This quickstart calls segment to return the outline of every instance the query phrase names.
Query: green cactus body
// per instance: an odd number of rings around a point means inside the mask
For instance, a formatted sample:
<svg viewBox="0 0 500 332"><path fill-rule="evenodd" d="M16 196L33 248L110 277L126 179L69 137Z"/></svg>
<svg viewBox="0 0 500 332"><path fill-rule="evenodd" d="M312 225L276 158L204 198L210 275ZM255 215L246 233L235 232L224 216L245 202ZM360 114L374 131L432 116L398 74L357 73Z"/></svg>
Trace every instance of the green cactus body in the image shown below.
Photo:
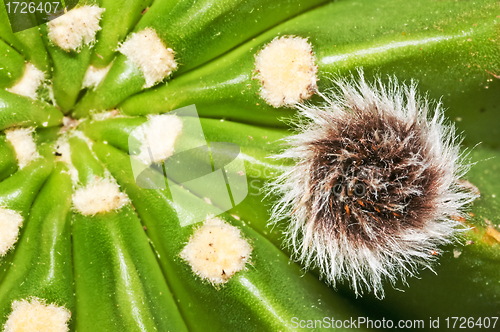
<svg viewBox="0 0 500 332"><path fill-rule="evenodd" d="M10 312L12 301L32 297L42 298L52 303L56 303L65 307L70 311L74 311L75 305L73 286L72 250L70 224L72 186L70 177L64 165L58 164L49 177L33 203L30 215L16 249L16 253L8 270L2 281L2 289L0 295L0 302L2 313L2 326Z"/></svg>
<svg viewBox="0 0 500 332"><path fill-rule="evenodd" d="M47 127L51 127L59 125L62 123L63 116L59 110L55 107L46 103L37 100L34 101L26 97L22 96L3 90L0 91L0 96L2 103L0 106L0 127L3 130L14 126L27 127L32 126Z"/></svg>
<svg viewBox="0 0 500 332"><path fill-rule="evenodd" d="M222 54L245 40L286 19L295 15L301 11L324 2L320 0L310 1L305 4L298 1L279 1L267 6L267 2L257 1L220 1L216 3L209 1L195 2L191 0L181 1L164 1L160 0L155 2L138 23L134 31L139 32L151 28L162 41L166 47L174 51L176 60L179 65L179 73L196 67L209 60ZM94 92L87 94L74 109L73 115L77 117L87 116L90 110L104 110L115 106L129 96L141 91L147 82L141 70L121 53L115 61L107 76ZM194 24L188 23L196 16Z"/></svg>
<svg viewBox="0 0 500 332"><path fill-rule="evenodd" d="M2 64L2 68L0 71L1 88L11 87L17 81L21 78L24 71L24 57L2 40L0 40L0 53L3 59Z"/></svg>
<svg viewBox="0 0 500 332"><path fill-rule="evenodd" d="M1 24L0 22L0 38L23 55L25 59L31 62L39 69L48 73L50 69L50 60L47 51L40 35L40 31L39 27L35 27L14 33L9 23L9 18L4 5L0 9ZM35 16L30 19L36 20Z"/></svg>
<svg viewBox="0 0 500 332"><path fill-rule="evenodd" d="M290 35L306 38L312 47L318 68L319 90L322 91L329 86L329 80L336 76L343 76L360 66L364 67L365 75L396 75L400 81L417 80L420 88L436 99L443 97L443 103L454 110L454 115L465 109L477 109L472 102L479 99L483 109L492 109L496 106L488 100L495 100L495 89L484 89L489 77L498 70L498 50L496 20L498 9L494 0L465 5L446 2L422 1L415 3L392 1L365 1L357 2L343 1L327 4L292 19L266 32L236 49L196 70L186 74L165 86L154 87L123 102L117 108L129 115L140 115L166 112L191 104L196 104L200 115L271 126L285 126L280 119L290 117L292 111L285 109L276 109L268 105L259 95L260 84L255 77L255 54L277 36ZM460 124L470 129L492 124L487 112L478 116L476 112ZM369 19L355 20L347 13L356 13ZM466 114L459 114L465 120ZM467 136L475 141L480 139ZM235 108L242 110L235 112Z"/></svg>
<svg viewBox="0 0 500 332"><path fill-rule="evenodd" d="M441 329L453 322L446 317L474 317L473 330L500 315L500 234L499 119L500 57L498 1L372 0L307 1L151 0L95 1L64 1L69 11L57 19L16 33L10 27L6 7L0 4L0 329L39 331L272 331L373 330L383 320L396 328L409 320L429 331L437 318ZM383 84L416 84L417 88L400 88L402 108L414 92L443 104L444 114L462 135L454 137L446 119L419 119L435 130L435 140L446 143L437 160L455 146L459 158L469 156L461 173L464 183L456 178L449 197L474 200L453 190L471 191L478 197L467 210L449 209L457 215L443 215L465 227L451 242L436 240L414 260L428 264L428 269L407 266L418 278L405 278L405 270L398 274L375 258L369 262L382 270L385 297L359 292L355 282L371 283L379 274L362 273L354 250L345 260L355 272L331 258L326 268L346 272L335 280L319 266L308 262L293 245L301 242L304 253L316 242L302 239L328 230L306 223L291 237L289 227L306 206L310 215L317 211L307 200L318 193L329 196L339 183L338 199L329 201L330 210L321 220L336 216L330 239L347 229L360 229L355 241L360 249L366 241L357 213L371 214L388 236L410 214L405 207L379 211L380 203L360 194L356 209L345 203L357 194L338 178L323 187L302 186L301 199L278 221L280 192L269 191L277 177L300 165L311 165L294 152L281 159L277 156L291 146L291 135L314 136L300 131L309 128L303 114L362 114L350 106L360 95L337 88L338 79L360 83L363 78L370 83L379 78L379 93ZM343 175L347 180L352 165L358 166L351 146L329 150L315 140L318 155L330 161L298 174L304 183L346 156L353 160ZM404 127L388 121L385 131L374 131L373 143ZM397 156L390 160L359 159L381 164L382 173L401 163ZM450 178L446 170L438 176L425 168L421 177L433 183ZM366 144L363 156L382 155L388 144L379 152L376 144ZM408 136L392 144L403 149L419 145ZM36 87L23 95L15 87L24 80ZM48 16L38 12L25 16L26 20L45 22ZM42 75L31 83L27 73L35 67ZM435 206L426 206L422 214L433 220ZM368 113L383 98L373 93ZM335 147L337 131L322 140ZM348 141L351 126L345 126L340 142ZM429 143L405 160L428 152ZM412 198L427 195L416 190L405 204L411 207ZM332 244L328 258L343 254ZM133 44L142 38L155 42L150 45ZM335 109L342 95L353 97ZM405 184L410 172L395 180ZM399 258L397 249L386 255ZM331 175L326 171L316 183Z"/></svg>
<svg viewBox="0 0 500 332"><path fill-rule="evenodd" d="M153 192L139 188L135 183L130 169L124 169L121 165L128 159L127 155L105 144L95 144L94 150L98 156L106 165L129 194L145 225L168 281L191 330L204 330L208 321L216 329L235 329L252 331L256 329L271 330L281 329L291 330L291 318L296 315L320 320L327 316L348 318L356 313L355 309L336 296L327 288L311 275L299 278L301 274L299 266L290 265L286 256L251 228L229 216L224 216L231 224L240 228L253 247L252 262L247 271L241 271L218 289L206 282L200 281L193 273L187 264L178 256L193 231L193 226L181 227L181 223L172 208L168 192ZM238 308L240 319L232 314L234 308ZM227 315L232 315L234 319L227 320Z"/></svg>

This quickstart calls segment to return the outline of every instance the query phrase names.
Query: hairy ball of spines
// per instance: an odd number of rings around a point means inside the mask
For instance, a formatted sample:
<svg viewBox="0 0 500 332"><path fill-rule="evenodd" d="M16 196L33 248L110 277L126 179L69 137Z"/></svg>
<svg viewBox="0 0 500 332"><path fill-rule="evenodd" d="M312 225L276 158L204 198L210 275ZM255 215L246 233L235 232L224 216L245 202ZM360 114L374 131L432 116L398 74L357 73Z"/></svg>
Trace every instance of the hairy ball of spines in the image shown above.
<svg viewBox="0 0 500 332"><path fill-rule="evenodd" d="M476 197L460 186L458 180L469 169L463 162L454 128L446 124L440 104L431 111L428 101L417 97L415 86L400 85L393 79L386 87L379 81L372 85L366 83L360 71L360 79L356 84L341 79L334 82L333 92L323 98L327 101L323 107L299 106L298 133L286 139L289 148L275 158L292 158L297 162L278 178L269 188L280 197L273 209L272 222L288 220L287 241L297 258L307 266L318 266L328 282L335 286L337 281L347 280L358 296L364 289L373 290L376 296L384 297L382 283L385 279L394 284L400 277L404 283L406 277L416 275L418 267L430 267L439 252L438 246L455 240L463 227L455 218L464 215L463 208Z"/></svg>

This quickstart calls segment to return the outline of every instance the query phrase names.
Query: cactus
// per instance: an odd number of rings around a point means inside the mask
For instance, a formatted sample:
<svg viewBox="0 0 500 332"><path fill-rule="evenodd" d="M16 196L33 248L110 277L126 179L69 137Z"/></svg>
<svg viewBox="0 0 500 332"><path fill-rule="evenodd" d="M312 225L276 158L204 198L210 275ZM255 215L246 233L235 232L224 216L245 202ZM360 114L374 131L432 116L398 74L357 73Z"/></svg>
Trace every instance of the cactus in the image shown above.
<svg viewBox="0 0 500 332"><path fill-rule="evenodd" d="M491 328L500 314L500 203L498 166L500 134L498 127L500 56L498 1L368 0L321 1L129 0L119 3L102 0L64 2L68 13L52 20L36 11L23 17L40 25L18 32L9 25L8 7L0 6L0 322L4 331L287 331L303 330L401 328L406 324L427 329L464 324L471 328Z"/></svg>

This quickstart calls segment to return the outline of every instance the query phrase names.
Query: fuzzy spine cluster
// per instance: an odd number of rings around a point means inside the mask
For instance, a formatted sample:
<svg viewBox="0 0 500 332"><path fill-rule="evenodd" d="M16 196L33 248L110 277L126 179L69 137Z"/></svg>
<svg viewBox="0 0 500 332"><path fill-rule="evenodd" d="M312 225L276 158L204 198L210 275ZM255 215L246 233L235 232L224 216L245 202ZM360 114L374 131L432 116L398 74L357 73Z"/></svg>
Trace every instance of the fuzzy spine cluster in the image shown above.
<svg viewBox="0 0 500 332"><path fill-rule="evenodd" d="M274 39L258 52L255 63L255 78L259 79L261 84L260 93L261 97L270 105L274 107L291 106L310 98L317 90L317 73L318 69L312 46L305 38L293 36L284 36Z"/></svg>
<svg viewBox="0 0 500 332"><path fill-rule="evenodd" d="M416 275L420 267L431 267L439 251L438 246L455 241L464 227L457 220L457 216L465 217L464 207L475 199L475 195L459 185L458 181L467 171L470 165L464 163L459 147L460 141L453 126L447 124L439 104L431 109L431 103L417 96L415 85L401 85L393 78L386 86L379 80L369 85L359 71L360 79L353 83L345 79L336 80L322 107L301 105L296 123L298 133L286 139L287 149L274 158L293 159L296 163L270 184L270 191L280 197L273 208L271 223L287 220L286 242L291 248L295 257L307 267L317 266L326 280L334 286L340 281L347 281L358 296L366 290L373 291L378 298L384 297L383 282L387 281L394 285L399 278L406 284L406 277Z"/></svg>
<svg viewBox="0 0 500 332"><path fill-rule="evenodd" d="M48 23L48 37L54 44L66 51L77 51L79 52L84 45L90 45L94 43L97 31L101 30L99 24L102 14L106 10L95 5L85 5L76 8L53 20Z"/></svg>

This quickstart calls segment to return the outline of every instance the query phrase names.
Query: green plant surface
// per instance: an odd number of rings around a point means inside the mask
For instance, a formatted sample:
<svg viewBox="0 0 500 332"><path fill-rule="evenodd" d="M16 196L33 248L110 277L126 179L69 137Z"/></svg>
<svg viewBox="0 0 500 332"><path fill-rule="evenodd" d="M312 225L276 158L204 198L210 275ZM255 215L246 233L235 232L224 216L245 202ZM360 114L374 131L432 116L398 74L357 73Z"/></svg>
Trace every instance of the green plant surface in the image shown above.
<svg viewBox="0 0 500 332"><path fill-rule="evenodd" d="M272 200L266 197L263 186L266 182L282 172L284 166L270 158L281 150L281 140L289 133L285 130L258 127L240 123L202 118L201 123L204 134L205 141L200 137L194 138L187 133L177 139L177 150L184 142L194 147L203 145L207 142L227 142L237 144L240 148L240 156L244 161L247 172L248 196L239 204L230 210L230 213L240 217L279 247L281 247L282 235L278 227L271 229L267 226L270 215L268 210ZM146 118L138 116L131 118L114 118L98 121L83 121L78 128L90 138L97 141L103 141L129 154L129 136L137 127L147 122ZM205 154L198 151L184 159L195 160L190 166L199 168L202 175L204 168L211 168L210 161L205 158ZM213 196L213 193L200 191L199 186L195 188L188 188L195 194L201 197ZM214 204L220 206L225 204L225 199L221 197L215 197ZM196 124L193 119L183 118L185 125ZM182 174L176 178L175 174L169 173L172 180L178 182ZM207 189L216 187L215 183Z"/></svg>
<svg viewBox="0 0 500 332"><path fill-rule="evenodd" d="M47 51L40 35L40 28L37 26L21 31L14 33L9 23L9 18L5 6L0 6L0 38L23 55L26 60L31 62L39 69L46 72L48 76L51 67L50 60ZM28 19L35 21L36 19L33 14Z"/></svg>
<svg viewBox="0 0 500 332"><path fill-rule="evenodd" d="M165 330L186 331L185 325L179 313L161 272L139 220L132 207L129 204L118 211L105 212L94 215L83 215L77 211L72 217L72 231L74 251L75 285L77 305L76 329L83 331L101 331L134 329L138 327L147 330ZM71 153L73 164L78 171L80 183L84 186L92 184L96 177L105 179L105 169L93 156L86 143L75 136L70 141L71 150L79 153ZM95 321L102 322L96 327Z"/></svg>
<svg viewBox="0 0 500 332"><path fill-rule="evenodd" d="M13 302L35 298L70 310L69 331L326 331L325 317L341 321L374 320L423 322L424 330L430 330L431 320L439 319L440 329L446 329L446 317L500 317L500 299L500 8L498 0L346 0L330 1L274 0L199 0L81 0L78 5L95 4L105 9L95 43L68 52L49 41L47 23L13 34L3 4L0 9L0 208L14 211L24 218L15 243L0 259L0 331L13 312ZM418 94L430 100L430 108L443 107L447 125L456 126L464 159L471 165L462 182L479 196L468 208L466 218L454 216L464 227L456 242L435 249L436 262L403 283L400 275L394 288L386 279L383 300L370 293L358 296L350 283L329 284L314 266L306 268L292 256L292 245L283 241L287 221L271 223L271 208L278 198L268 192L268 183L297 162L272 158L285 149L285 140L302 124L297 105L273 107L261 96L263 85L255 68L256 58L271 41L284 36L302 37L311 45L317 69L317 86L312 97L301 105L320 106L339 91L332 88L334 79L358 80L362 71L366 81L417 83ZM253 248L243 268L219 284L202 278L181 254L198 230L213 217L235 230ZM139 179L133 171L142 142L133 132L159 116L194 104L201 118L179 116L183 129L172 144L173 156L146 166ZM117 49L130 35L153 27L165 46L173 49L179 70L146 90L144 72ZM220 189L219 182L207 178L204 189L185 181L186 173L215 173L214 150L220 141L238 146L245 169L246 182ZM78 210L77 193L101 182L109 182L117 191L111 202L125 200L118 208L89 213ZM28 62L45 72L46 80L36 100L6 91L22 78ZM24 167L18 164L17 146L6 138L10 129L32 129L33 143L40 155ZM110 71L95 88L82 89L82 83L89 67L103 68L110 65ZM189 163L161 175L175 159L175 151L185 151ZM247 191L246 199L234 206L232 191ZM205 221L186 222L208 205ZM95 190L87 205L103 197ZM223 171L237 173L236 164L229 164ZM357 330L375 330L367 324L357 324ZM227 159L233 158L233 151L219 151ZM173 197L181 199L192 204L181 206Z"/></svg>
<svg viewBox="0 0 500 332"><path fill-rule="evenodd" d="M123 166L128 158L126 154L106 144L96 143L93 148L98 157L109 169L129 194L146 228L168 281L190 330L195 331L204 331L208 322L214 329L250 331L261 330L291 330L290 325L291 318L298 315L315 319L322 319L326 316L346 319L357 314L356 309L342 299L311 275L303 275L299 266L290 263L288 258L264 238L244 223L226 215L222 217L242 230L253 246L251 267L241 272L224 285L216 287L195 277L187 264L178 255L197 224L182 228L179 216L173 210L168 191L152 191L139 188L135 183L130 166Z"/></svg>
<svg viewBox="0 0 500 332"><path fill-rule="evenodd" d="M0 135L0 156L2 156L0 160L0 181L5 179L18 170L17 160L15 152L12 146L6 139L5 135Z"/></svg>
<svg viewBox="0 0 500 332"><path fill-rule="evenodd" d="M0 88L4 88L9 87L13 85L21 78L24 71L24 57L2 40L0 40L0 55L2 58L2 67L0 70Z"/></svg>
<svg viewBox="0 0 500 332"><path fill-rule="evenodd" d="M274 1L270 4L261 0L242 1L226 0L214 2L210 0L197 1L189 0L172 1L168 0L156 0L138 23L134 31L137 32L151 27L166 45L174 50L180 73L198 66L209 60L218 56L253 36L264 31L280 22L314 6L325 2L325 0L315 0L304 3L298 0L288 1ZM119 54L104 81L93 91L88 93L78 104L72 114L76 117L84 117L92 110L104 110L115 106L129 96L141 91L146 82L141 71L122 54Z"/></svg>
<svg viewBox="0 0 500 332"><path fill-rule="evenodd" d="M43 298L52 303L63 305L71 311L75 310L75 300L73 287L72 248L70 225L72 185L70 177L65 166L59 163L51 174L33 202L30 215L12 261L12 265L2 281L2 286L0 292L0 305L1 315L0 324L4 325L6 317L11 310L11 302L33 296Z"/></svg>
<svg viewBox="0 0 500 332"><path fill-rule="evenodd" d="M496 1L457 2L424 0L416 2L400 1L343 1L330 3L289 20L206 65L183 75L165 86L154 87L128 99L117 107L126 114L137 115L166 112L194 103L203 117L225 118L259 125L286 126L281 118L289 118L294 110L270 107L259 95L260 84L255 77L254 65L256 53L277 36L292 35L307 38L313 49L318 67L319 90L324 91L331 85L330 79L355 73L356 69L363 66L367 80L375 75L385 79L395 76L400 81L417 81L421 92L428 93L431 99L442 100L443 106L450 109L450 119L460 118L459 129L468 131L467 139L473 142L483 141L491 145L498 145L498 126L494 126L498 83L489 72L496 73L500 68L497 19L500 12ZM477 133L477 128L489 128L490 137L481 137Z"/></svg>
<svg viewBox="0 0 500 332"><path fill-rule="evenodd" d="M68 51L62 49L53 43L48 36L48 29L46 24L41 25L41 35L46 48L52 60L52 86L54 98L59 108L66 114L72 109L77 100L79 94L82 88L82 83L90 61L91 52L89 46L83 46L79 49L75 51L74 50ZM81 5L87 4L92 5L98 2L94 0L81 0L77 3Z"/></svg>
<svg viewBox="0 0 500 332"><path fill-rule="evenodd" d="M106 9L101 20L101 25L102 29L97 33L96 37L97 41L95 45L92 49L90 64L100 68L108 66L112 62L116 55L116 50L119 44L142 17L143 12L149 8L153 0L125 0L119 1L99 0L99 6ZM119 17L120 24L117 24L117 17Z"/></svg>
<svg viewBox="0 0 500 332"><path fill-rule="evenodd" d="M61 125L63 118L63 114L55 107L49 104L12 93L2 89L0 92L0 129L4 130L5 129L16 126L21 127L39 126L40 127L51 127Z"/></svg>
<svg viewBox="0 0 500 332"><path fill-rule="evenodd" d="M52 160L48 160L40 159L17 172L10 177L0 183L0 203L2 207L19 212L22 217L24 222L27 220L32 203L46 179L50 174L53 167ZM1 282L13 258L15 251L11 249L6 255L0 258L0 282Z"/></svg>
<svg viewBox="0 0 500 332"><path fill-rule="evenodd" d="M38 26L15 33L14 34L9 23L9 18L5 6L0 6L0 38L23 55L25 59L31 62L39 69L48 73L50 69L50 59L48 55L43 42L40 36L40 29ZM30 19L35 20L34 14Z"/></svg>

